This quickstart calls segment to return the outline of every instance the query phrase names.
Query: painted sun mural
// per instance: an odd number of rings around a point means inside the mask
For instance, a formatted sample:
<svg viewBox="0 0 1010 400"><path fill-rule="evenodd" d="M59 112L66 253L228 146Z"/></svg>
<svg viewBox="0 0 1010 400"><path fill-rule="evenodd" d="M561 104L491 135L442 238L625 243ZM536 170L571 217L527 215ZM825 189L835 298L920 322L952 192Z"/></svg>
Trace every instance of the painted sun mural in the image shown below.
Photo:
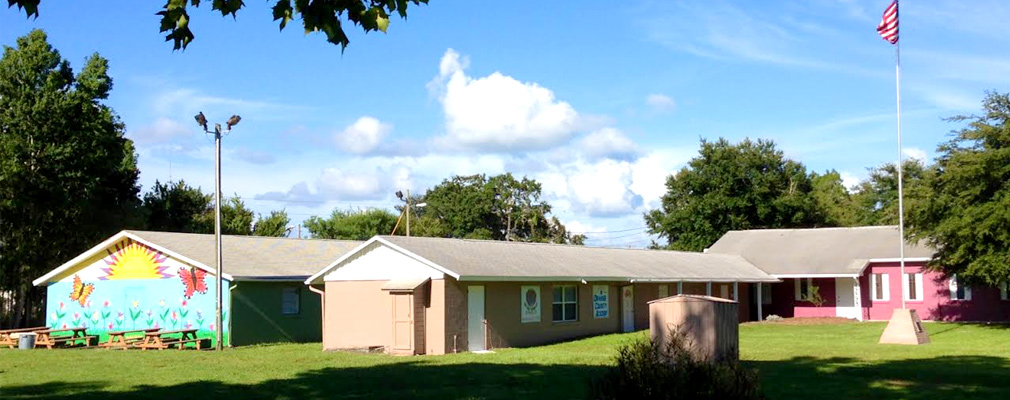
<svg viewBox="0 0 1010 400"><path fill-rule="evenodd" d="M129 279L163 279L173 277L165 271L168 267L164 263L167 257L160 252L138 242L129 239L126 243L115 245L115 253L112 249L106 250L110 255L103 260L108 268L100 268L107 274L98 278L104 280Z"/></svg>

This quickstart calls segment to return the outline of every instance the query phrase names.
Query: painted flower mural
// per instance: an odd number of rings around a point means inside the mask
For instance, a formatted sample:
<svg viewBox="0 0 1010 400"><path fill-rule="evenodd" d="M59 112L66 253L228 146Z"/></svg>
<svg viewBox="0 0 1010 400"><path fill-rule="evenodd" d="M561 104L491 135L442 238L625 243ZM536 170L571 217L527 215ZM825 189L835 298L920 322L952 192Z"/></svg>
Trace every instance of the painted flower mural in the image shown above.
<svg viewBox="0 0 1010 400"><path fill-rule="evenodd" d="M140 243L131 240L115 246L116 251L108 250L109 255L104 261L108 267L101 270L107 274L99 279L103 280L122 279L164 279L173 276L164 271L168 268L164 263L167 257L160 252Z"/></svg>

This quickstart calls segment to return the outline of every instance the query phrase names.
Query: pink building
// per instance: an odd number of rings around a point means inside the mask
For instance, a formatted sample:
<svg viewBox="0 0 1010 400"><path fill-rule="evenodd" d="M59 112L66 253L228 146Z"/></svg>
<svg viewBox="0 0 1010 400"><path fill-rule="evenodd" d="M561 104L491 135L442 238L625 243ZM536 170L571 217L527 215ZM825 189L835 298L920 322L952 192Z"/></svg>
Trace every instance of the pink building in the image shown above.
<svg viewBox="0 0 1010 400"><path fill-rule="evenodd" d="M905 297L907 307L915 309L922 319L954 321L1010 321L1010 302L1006 283L996 287L982 287L959 284L956 277L924 270L932 254L930 249L915 244L905 243L905 276L900 273L898 248L899 237L896 225L871 227L730 231L706 251L710 253L740 255L773 277L781 279L782 283L764 283L760 294L755 290L750 300L760 307L751 307L753 319L760 313L762 319L772 314L784 317L841 317L862 320L889 320L893 309L901 307L901 296ZM807 300L816 291L824 302L819 307Z"/></svg>

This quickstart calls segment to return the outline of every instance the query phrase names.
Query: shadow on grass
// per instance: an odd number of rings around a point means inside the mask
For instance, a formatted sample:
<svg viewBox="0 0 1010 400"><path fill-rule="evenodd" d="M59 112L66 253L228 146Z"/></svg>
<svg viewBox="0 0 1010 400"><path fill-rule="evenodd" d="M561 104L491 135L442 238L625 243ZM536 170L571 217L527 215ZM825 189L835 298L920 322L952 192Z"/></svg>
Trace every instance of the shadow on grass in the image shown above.
<svg viewBox="0 0 1010 400"><path fill-rule="evenodd" d="M205 376L205 380L165 386L139 385L125 391L107 392L108 384L100 382L64 383L18 386L4 381L3 399L180 399L199 398L288 399L358 399L381 398L454 399L585 399L590 380L603 372L606 367L575 365L510 364L475 363L438 365L412 360L406 362L368 367L341 368L333 367L311 370L287 379L270 380L252 384L239 384L216 381L214 376ZM873 362L848 358L826 358L799 357L780 361L748 361L745 365L759 370L763 392L771 399L829 399L854 398L899 399L977 398L1010 399L1010 359L984 356L953 356L922 359ZM137 381L156 380L156 377L137 377ZM279 364L278 369L289 368Z"/></svg>
<svg viewBox="0 0 1010 400"><path fill-rule="evenodd" d="M752 361L743 363L759 370L763 392L771 399L785 399L806 398L815 399L838 398L911 399L965 398L982 399L1010 399L1010 359L985 356L950 356L921 359L912 359L871 362L849 358L822 358L801 357L780 361Z"/></svg>
<svg viewBox="0 0 1010 400"><path fill-rule="evenodd" d="M125 391L108 392L105 384L93 382L74 384L60 383L24 386L3 384L3 399L175 399L231 398L240 399L361 399L380 398L431 399L554 399L585 398L591 379L606 369L601 366L522 364L492 364L478 363L435 365L418 360L370 367L339 368L333 367L308 371L287 379L270 380L252 384L236 384L210 380L196 381L166 386L139 385ZM276 368L287 368L281 364Z"/></svg>

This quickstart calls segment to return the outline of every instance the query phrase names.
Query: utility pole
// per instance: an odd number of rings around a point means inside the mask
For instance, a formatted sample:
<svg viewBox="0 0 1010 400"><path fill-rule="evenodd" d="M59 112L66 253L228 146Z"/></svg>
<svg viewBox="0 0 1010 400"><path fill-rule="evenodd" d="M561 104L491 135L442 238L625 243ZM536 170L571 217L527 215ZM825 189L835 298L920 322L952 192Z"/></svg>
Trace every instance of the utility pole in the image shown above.
<svg viewBox="0 0 1010 400"><path fill-rule="evenodd" d="M215 138L215 241L216 255L215 276L216 286L215 349L219 351L223 349L223 313L223 258L221 230L221 140L223 135L220 124L215 124L214 131L209 131L205 115L201 112L194 117L197 123L204 129L205 133L213 133ZM238 124L241 119L239 115L234 115L226 121L227 129L223 134L228 134L233 126Z"/></svg>
<svg viewBox="0 0 1010 400"><path fill-rule="evenodd" d="M408 188L406 191L406 236L410 238L410 205L411 207L410 200L410 192Z"/></svg>

